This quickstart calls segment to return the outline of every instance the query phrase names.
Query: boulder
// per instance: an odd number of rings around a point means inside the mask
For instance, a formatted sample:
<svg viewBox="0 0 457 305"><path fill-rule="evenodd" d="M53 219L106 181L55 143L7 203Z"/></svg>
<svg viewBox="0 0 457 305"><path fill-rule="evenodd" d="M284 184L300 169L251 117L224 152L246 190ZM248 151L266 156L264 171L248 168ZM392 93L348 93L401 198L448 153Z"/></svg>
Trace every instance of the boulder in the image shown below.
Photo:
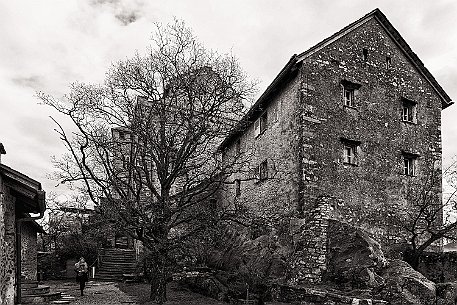
<svg viewBox="0 0 457 305"><path fill-rule="evenodd" d="M426 278L420 273L416 271L407 263L401 260L395 259L389 261L387 267L382 271L381 275L384 279L384 285L376 291L376 295L380 298L389 302L393 305L426 305L435 304L436 296L436 288L434 283Z"/></svg>
<svg viewBox="0 0 457 305"><path fill-rule="evenodd" d="M387 262L381 249L380 244L373 239L363 230L335 220L329 220L328 235L328 243L327 270L325 275L325 279L337 284L341 287L354 288L372 288L380 286L383 282L382 278L375 273L385 267Z"/></svg>
<svg viewBox="0 0 457 305"><path fill-rule="evenodd" d="M228 288L212 275L207 273L197 273L193 274L191 273L187 276L182 276L179 281L180 284L189 288L199 293L221 301L225 301L228 300Z"/></svg>
<svg viewBox="0 0 457 305"><path fill-rule="evenodd" d="M435 304L440 305L455 305L457 302L457 282L449 282L447 283L440 283L436 284L437 303Z"/></svg>

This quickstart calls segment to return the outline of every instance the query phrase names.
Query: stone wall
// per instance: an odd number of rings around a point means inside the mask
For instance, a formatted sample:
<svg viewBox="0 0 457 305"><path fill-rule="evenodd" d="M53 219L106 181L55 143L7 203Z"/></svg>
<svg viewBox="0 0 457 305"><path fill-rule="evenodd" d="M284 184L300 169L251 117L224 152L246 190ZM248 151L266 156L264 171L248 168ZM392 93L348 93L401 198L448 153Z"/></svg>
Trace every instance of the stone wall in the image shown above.
<svg viewBox="0 0 457 305"><path fill-rule="evenodd" d="M314 207L306 211L298 236L294 238L294 252L291 261L291 274L289 284L296 285L310 283L320 283L326 270L328 230L328 221L330 205L328 198L319 198L315 203Z"/></svg>
<svg viewBox="0 0 457 305"><path fill-rule="evenodd" d="M36 230L30 222L22 222L21 235L21 275L25 277L25 279L30 280L37 280L37 234Z"/></svg>
<svg viewBox="0 0 457 305"><path fill-rule="evenodd" d="M14 305L15 287L15 280L16 276L15 271L15 213L14 198L9 193L3 183L1 176L0 177L0 304L9 305Z"/></svg>
<svg viewBox="0 0 457 305"><path fill-rule="evenodd" d="M394 222L397 211L409 208L412 202L407 202L407 194L428 175L432 162L441 160L441 100L431 86L404 55L374 18L320 50L305 58L301 71L300 99L302 108L302 156L303 206L305 210L312 206L318 196L331 196L339 199L335 209L341 220L363 227L384 244L392 243L392 239L400 242L399 229ZM356 164L344 164L342 139L353 140L357 145ZM416 102L416 122L404 122L401 115L403 97ZM343 104L343 86L344 80L360 86L354 94L354 105L350 107ZM404 174L403 152L417 153L415 176L409 176ZM434 199L438 204L441 199L441 186L439 181L434 190ZM363 60L363 49L367 49L367 59ZM388 67L386 62L388 56L392 60Z"/></svg>

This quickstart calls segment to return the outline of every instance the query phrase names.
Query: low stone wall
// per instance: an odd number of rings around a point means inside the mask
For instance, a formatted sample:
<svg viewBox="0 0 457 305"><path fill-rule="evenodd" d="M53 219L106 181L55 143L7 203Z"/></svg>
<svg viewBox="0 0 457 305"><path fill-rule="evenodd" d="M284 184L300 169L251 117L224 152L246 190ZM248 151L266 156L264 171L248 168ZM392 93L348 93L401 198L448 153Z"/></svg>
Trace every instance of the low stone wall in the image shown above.
<svg viewBox="0 0 457 305"><path fill-rule="evenodd" d="M386 301L368 298L360 298L353 296L340 294L323 289L315 288L296 287L292 286L279 285L272 288L272 296L275 301L285 302L289 303L300 302L300 304L311 304L307 302L310 302L317 305L320 304L347 305L345 304L370 305L388 305Z"/></svg>

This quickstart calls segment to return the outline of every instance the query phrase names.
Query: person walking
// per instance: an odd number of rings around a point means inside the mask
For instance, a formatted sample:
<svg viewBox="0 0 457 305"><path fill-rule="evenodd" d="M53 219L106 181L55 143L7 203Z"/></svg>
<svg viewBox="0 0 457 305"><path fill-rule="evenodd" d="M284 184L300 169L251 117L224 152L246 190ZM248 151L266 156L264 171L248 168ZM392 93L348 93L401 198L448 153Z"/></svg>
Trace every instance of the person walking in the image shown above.
<svg viewBox="0 0 457 305"><path fill-rule="evenodd" d="M75 265L75 271L77 275L76 277L76 281L79 282L80 286L81 296L83 296L83 291L85 287L85 284L88 280L88 266L83 257L81 257L77 263Z"/></svg>

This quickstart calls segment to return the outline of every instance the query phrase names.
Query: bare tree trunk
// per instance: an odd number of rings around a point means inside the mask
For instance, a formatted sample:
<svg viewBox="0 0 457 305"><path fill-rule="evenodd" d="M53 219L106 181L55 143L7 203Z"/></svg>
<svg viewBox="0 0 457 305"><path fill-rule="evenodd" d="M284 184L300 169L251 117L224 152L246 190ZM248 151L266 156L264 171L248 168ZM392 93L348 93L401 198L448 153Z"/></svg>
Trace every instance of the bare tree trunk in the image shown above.
<svg viewBox="0 0 457 305"><path fill-rule="evenodd" d="M166 269L166 265L162 258L158 255L154 255L154 261L151 267L151 285L150 300L154 303L158 304L162 304L167 301L166 292L167 276Z"/></svg>
<svg viewBox="0 0 457 305"><path fill-rule="evenodd" d="M404 256L404 260L409 264L410 264L413 269L417 271L419 266L421 256L423 253L423 251L421 251L418 249L409 249L405 251Z"/></svg>

